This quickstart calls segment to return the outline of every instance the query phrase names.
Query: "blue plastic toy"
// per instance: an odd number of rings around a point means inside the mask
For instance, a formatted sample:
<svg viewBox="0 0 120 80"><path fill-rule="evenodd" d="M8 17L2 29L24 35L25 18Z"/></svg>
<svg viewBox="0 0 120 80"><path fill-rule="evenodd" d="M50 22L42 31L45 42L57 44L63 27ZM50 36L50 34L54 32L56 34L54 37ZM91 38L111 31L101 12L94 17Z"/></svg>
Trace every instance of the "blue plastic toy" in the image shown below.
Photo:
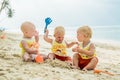
<svg viewBox="0 0 120 80"><path fill-rule="evenodd" d="M49 17L47 17L46 19L45 17L45 22L46 24L44 29L44 33L45 33L48 26L52 21L53 20Z"/></svg>

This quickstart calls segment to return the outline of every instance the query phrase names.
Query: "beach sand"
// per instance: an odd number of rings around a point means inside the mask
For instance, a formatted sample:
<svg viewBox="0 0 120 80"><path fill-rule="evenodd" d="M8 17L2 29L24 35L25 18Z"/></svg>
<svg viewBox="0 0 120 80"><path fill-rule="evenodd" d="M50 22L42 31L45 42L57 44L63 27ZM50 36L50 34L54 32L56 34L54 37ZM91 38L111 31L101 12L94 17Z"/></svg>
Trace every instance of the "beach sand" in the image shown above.
<svg viewBox="0 0 120 80"><path fill-rule="evenodd" d="M95 74L94 75L94 71L89 71L86 73L80 70L75 69L71 69L71 68L67 63L59 61L60 60L49 61L51 60L46 60L45 63L40 64L32 62L23 62L20 55L21 53L21 51L19 45L22 35L20 34L6 33L6 39L0 39L0 80L120 80L120 47L119 43L115 44L110 42L106 42L102 41L98 42L97 41L95 42L97 53L97 55L99 59L98 66L97 64L96 69L107 71L115 75L113 76L109 75L105 73ZM44 54L48 54L50 51L50 44L45 42L42 37L42 35L40 35L40 52ZM73 54L70 47L68 50L69 55L72 56ZM67 41L70 42L74 40L74 39L67 38Z"/></svg>

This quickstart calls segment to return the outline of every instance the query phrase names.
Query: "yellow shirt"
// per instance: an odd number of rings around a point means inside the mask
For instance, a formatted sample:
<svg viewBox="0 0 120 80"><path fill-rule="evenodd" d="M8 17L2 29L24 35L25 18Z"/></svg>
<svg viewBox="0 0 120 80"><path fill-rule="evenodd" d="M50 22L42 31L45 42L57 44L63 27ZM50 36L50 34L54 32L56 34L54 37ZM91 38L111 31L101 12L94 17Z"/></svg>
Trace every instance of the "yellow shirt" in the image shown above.
<svg viewBox="0 0 120 80"><path fill-rule="evenodd" d="M54 40L52 43L52 49L51 47L52 52L56 54L57 55L62 56L66 56L67 55L66 48L66 44L64 40L62 43L58 43Z"/></svg>
<svg viewBox="0 0 120 80"><path fill-rule="evenodd" d="M82 59L89 59L95 56L96 56L96 51L94 51L94 55L93 56L89 56L83 53L78 53L81 55ZM83 43L80 43L79 47L84 50L87 50L87 52L90 48L91 42L89 42L88 45L87 45L84 47L83 48Z"/></svg>
<svg viewBox="0 0 120 80"><path fill-rule="evenodd" d="M33 44L34 42L35 44L35 40L33 39L22 38L24 39L20 40L22 41L23 40L27 42L29 49ZM22 55L26 52L22 45L22 43L20 41L20 45L19 45L22 50Z"/></svg>

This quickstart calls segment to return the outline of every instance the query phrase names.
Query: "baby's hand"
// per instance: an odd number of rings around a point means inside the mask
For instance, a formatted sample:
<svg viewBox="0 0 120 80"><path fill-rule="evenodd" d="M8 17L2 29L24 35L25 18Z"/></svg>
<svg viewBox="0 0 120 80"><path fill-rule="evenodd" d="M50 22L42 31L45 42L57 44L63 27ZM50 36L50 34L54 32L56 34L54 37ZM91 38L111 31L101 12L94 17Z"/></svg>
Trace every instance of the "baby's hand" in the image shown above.
<svg viewBox="0 0 120 80"><path fill-rule="evenodd" d="M77 42L73 42L73 44L77 44L75 45L79 46L79 43Z"/></svg>
<svg viewBox="0 0 120 80"><path fill-rule="evenodd" d="M35 41L38 42L39 42L39 32L37 31L34 32Z"/></svg>
<svg viewBox="0 0 120 80"><path fill-rule="evenodd" d="M37 37L39 36L39 32L37 31L35 31L34 36Z"/></svg>
<svg viewBox="0 0 120 80"><path fill-rule="evenodd" d="M76 48L72 48L72 51L75 52L76 52Z"/></svg>
<svg viewBox="0 0 120 80"><path fill-rule="evenodd" d="M48 35L49 33L48 29L47 28L45 34Z"/></svg>
<svg viewBox="0 0 120 80"><path fill-rule="evenodd" d="M78 52L79 47L78 46L74 48L71 50L74 52Z"/></svg>
<svg viewBox="0 0 120 80"><path fill-rule="evenodd" d="M30 48L32 49L32 53L37 54L38 53L38 49L34 48Z"/></svg>

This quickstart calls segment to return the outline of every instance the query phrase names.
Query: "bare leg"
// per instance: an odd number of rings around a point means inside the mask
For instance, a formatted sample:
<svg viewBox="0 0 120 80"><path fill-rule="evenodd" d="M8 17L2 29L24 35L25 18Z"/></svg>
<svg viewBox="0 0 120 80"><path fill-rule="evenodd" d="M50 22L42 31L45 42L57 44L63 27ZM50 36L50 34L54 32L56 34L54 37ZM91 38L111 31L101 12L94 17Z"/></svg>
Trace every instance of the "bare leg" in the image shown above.
<svg viewBox="0 0 120 80"><path fill-rule="evenodd" d="M93 70L96 66L98 62L98 58L97 57L93 57L95 58L92 58L88 65L87 65L82 69L86 71L87 70Z"/></svg>
<svg viewBox="0 0 120 80"><path fill-rule="evenodd" d="M25 52L23 56L23 60L26 62L31 61L31 57L30 57L29 53Z"/></svg>
<svg viewBox="0 0 120 80"><path fill-rule="evenodd" d="M55 58L55 57L54 53L49 53L48 56L49 59L54 60Z"/></svg>
<svg viewBox="0 0 120 80"><path fill-rule="evenodd" d="M79 64L79 58L80 58L78 53L75 53L73 56L73 68L76 69L80 69Z"/></svg>

